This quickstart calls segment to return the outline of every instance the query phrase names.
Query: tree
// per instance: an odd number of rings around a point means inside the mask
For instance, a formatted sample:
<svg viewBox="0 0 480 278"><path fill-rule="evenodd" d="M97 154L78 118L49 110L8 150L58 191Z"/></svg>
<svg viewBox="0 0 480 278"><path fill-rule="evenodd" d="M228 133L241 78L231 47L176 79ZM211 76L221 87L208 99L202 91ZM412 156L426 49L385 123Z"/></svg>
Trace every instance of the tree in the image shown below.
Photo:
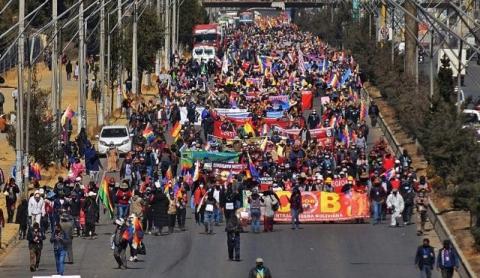
<svg viewBox="0 0 480 278"><path fill-rule="evenodd" d="M163 44L163 40L164 30L163 26L159 26L158 19L154 9L146 9L137 23L137 42L138 64L139 84L141 84L143 73L144 71L153 72L155 68L156 50L160 48ZM124 40L119 40L119 46L124 63L123 64L130 74L132 66L132 45L133 35L132 24L129 24L125 33ZM139 86L138 90L141 90L141 86Z"/></svg>
<svg viewBox="0 0 480 278"><path fill-rule="evenodd" d="M437 82L439 89L439 93L441 97L443 97L444 101L447 102L452 102L452 96L454 89L453 73L451 68L450 65L450 60L444 53L444 55L440 61L441 61L441 65L437 78Z"/></svg>
<svg viewBox="0 0 480 278"><path fill-rule="evenodd" d="M39 89L36 74L36 69L35 66L32 70L32 85L30 93L31 95L31 104L30 119L24 119L24 126L29 125L30 132L29 137L30 146L29 147L29 155L35 159L41 166L47 168L55 161L55 157L58 139L58 134L55 133L54 128L55 125L54 118L45 111L49 111L49 97L50 93L47 90ZM9 145L15 148L16 132L13 126L9 131L7 139L8 138ZM27 108L26 100L23 107L25 112Z"/></svg>
<svg viewBox="0 0 480 278"><path fill-rule="evenodd" d="M192 33L194 25L201 24L209 22L208 15L205 9L198 0L185 0L180 7L179 18L179 41L186 45L190 45L192 42Z"/></svg>

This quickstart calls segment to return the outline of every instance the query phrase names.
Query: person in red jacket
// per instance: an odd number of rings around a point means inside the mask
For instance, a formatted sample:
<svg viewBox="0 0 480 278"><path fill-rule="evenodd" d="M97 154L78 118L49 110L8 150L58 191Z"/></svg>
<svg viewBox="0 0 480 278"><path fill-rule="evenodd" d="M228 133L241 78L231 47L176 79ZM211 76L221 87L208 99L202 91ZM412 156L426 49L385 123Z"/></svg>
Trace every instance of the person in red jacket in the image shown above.
<svg viewBox="0 0 480 278"><path fill-rule="evenodd" d="M393 168L394 168L395 164L395 157L391 155L393 154L387 153L384 158L383 161L382 165L385 172Z"/></svg>
<svg viewBox="0 0 480 278"><path fill-rule="evenodd" d="M120 185L119 189L116 194L117 206L117 219L120 218L125 218L128 214L129 205L129 201L132 196L132 192L129 190L129 186L127 181L125 179Z"/></svg>
<svg viewBox="0 0 480 278"><path fill-rule="evenodd" d="M195 214L195 219L197 224L199 225L203 223L203 213L200 213L200 210L199 205L200 207L203 200L202 200L206 193L206 191L203 183L199 183L201 184L196 188L194 192L194 196Z"/></svg>

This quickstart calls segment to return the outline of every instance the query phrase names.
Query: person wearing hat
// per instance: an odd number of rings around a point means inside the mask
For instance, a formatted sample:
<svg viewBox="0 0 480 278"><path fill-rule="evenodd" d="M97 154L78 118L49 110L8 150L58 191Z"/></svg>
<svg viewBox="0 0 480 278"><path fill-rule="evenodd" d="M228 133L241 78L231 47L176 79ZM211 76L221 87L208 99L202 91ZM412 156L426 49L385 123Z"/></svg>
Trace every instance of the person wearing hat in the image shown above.
<svg viewBox="0 0 480 278"><path fill-rule="evenodd" d="M115 219L115 230L112 236L112 248L114 251L114 257L118 265L118 269L127 269L126 248L127 250L128 242L123 236L128 227L127 227L123 218Z"/></svg>
<svg viewBox="0 0 480 278"><path fill-rule="evenodd" d="M427 238L425 238L422 245L418 246L415 257L415 265L417 265L421 273L421 277L425 277L430 278L432 277L432 271L434 267L435 263L435 256L434 249L430 244L430 240Z"/></svg>
<svg viewBox="0 0 480 278"><path fill-rule="evenodd" d="M264 267L264 262L263 258L257 258L256 261L256 266L250 270L248 278L272 278L271 272L269 268L265 266Z"/></svg>
<svg viewBox="0 0 480 278"><path fill-rule="evenodd" d="M117 209L117 218L125 218L127 215L129 207L129 202L132 196L132 192L129 190L129 186L128 181L125 180L120 184L119 189L116 193Z"/></svg>
<svg viewBox="0 0 480 278"><path fill-rule="evenodd" d="M391 221L390 227L394 227L401 226L396 220L401 219L404 208L404 201L402 196L398 193L398 189L396 188L392 188L392 191L387 198L386 203L387 204L387 208L392 210Z"/></svg>

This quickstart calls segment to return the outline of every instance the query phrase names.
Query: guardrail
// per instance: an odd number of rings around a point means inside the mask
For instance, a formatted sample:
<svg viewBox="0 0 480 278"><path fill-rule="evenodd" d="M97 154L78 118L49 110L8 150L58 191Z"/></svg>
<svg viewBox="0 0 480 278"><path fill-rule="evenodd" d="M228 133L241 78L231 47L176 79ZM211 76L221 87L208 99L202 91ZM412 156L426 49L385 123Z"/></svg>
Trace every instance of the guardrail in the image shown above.
<svg viewBox="0 0 480 278"><path fill-rule="evenodd" d="M437 207L430 201L427 213L428 217L436 233L441 241L445 240L447 239L451 241L460 258L459 262L459 266L458 273L460 277L465 278L471 277L474 278L478 276L472 269L465 256L455 240L455 237L451 233L442 217L439 215L439 211ZM393 150L397 156L402 154L401 144L397 141L391 130L385 122L381 114L381 112L377 123L382 131L389 145ZM370 104L371 100L367 90L363 88L362 94L368 105ZM418 144L417 140L415 144Z"/></svg>

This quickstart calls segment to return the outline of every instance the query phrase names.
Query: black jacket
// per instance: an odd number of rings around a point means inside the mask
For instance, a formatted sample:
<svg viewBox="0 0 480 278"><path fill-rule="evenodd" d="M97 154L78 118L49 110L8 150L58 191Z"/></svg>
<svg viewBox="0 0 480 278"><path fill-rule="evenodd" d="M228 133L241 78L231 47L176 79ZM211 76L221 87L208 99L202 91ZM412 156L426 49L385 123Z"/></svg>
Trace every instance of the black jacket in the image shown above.
<svg viewBox="0 0 480 278"><path fill-rule="evenodd" d="M422 269L424 265L431 266L432 270L435 263L435 255L433 247L429 246L425 247L422 245L417 248L417 250L415 258L415 264L421 269Z"/></svg>
<svg viewBox="0 0 480 278"><path fill-rule="evenodd" d="M248 278L256 278L257 276L257 268L255 267L250 270ZM272 278L271 272L270 271L267 267L263 267L264 276L262 277L267 278Z"/></svg>

